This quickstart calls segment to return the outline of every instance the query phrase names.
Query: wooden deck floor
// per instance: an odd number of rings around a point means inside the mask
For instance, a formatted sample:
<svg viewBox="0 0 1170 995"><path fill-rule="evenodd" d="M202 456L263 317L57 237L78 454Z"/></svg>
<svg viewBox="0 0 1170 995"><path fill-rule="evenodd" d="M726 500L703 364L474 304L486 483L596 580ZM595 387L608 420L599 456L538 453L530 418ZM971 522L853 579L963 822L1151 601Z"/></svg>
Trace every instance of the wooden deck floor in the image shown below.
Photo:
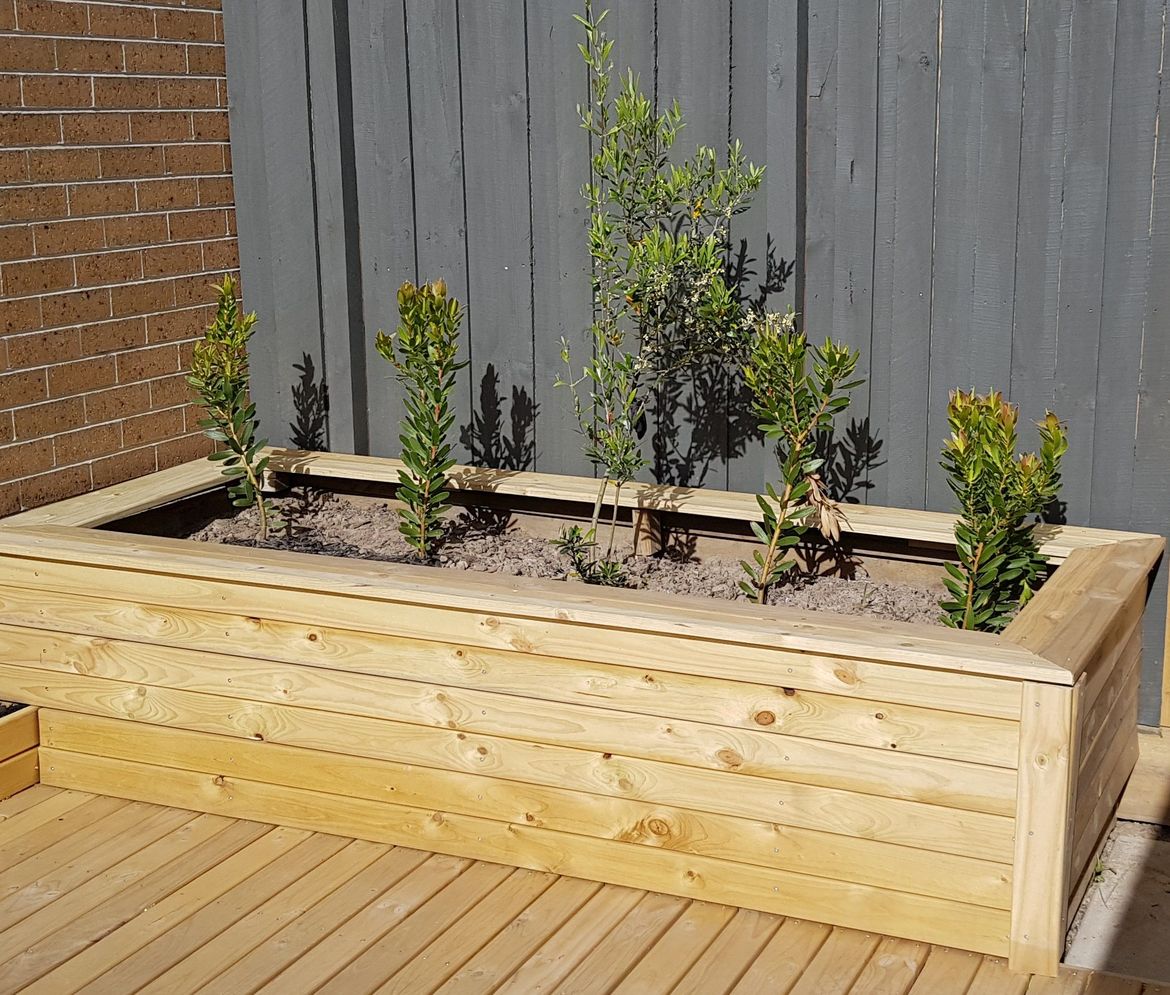
<svg viewBox="0 0 1170 995"><path fill-rule="evenodd" d="M1002 962L963 952L699 902L337 837L38 786L0 803L0 991L209 993L432 992L816 993L1081 993L1166 993L1137 981L1068 971L1054 981L1011 976Z"/></svg>

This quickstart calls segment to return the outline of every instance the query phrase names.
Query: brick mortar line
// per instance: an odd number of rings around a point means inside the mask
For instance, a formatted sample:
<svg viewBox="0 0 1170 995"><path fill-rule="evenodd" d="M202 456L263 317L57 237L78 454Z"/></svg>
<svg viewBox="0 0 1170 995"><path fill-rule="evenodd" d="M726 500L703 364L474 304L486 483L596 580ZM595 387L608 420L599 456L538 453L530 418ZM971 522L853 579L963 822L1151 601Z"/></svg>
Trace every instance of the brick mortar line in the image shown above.
<svg viewBox="0 0 1170 995"><path fill-rule="evenodd" d="M208 270L202 269L163 276L151 277L138 277L127 280L80 287L76 286L24 295L7 297L6 300L41 300L71 293L109 290L125 287L187 279L203 276L212 275ZM143 314L158 313L167 313L194 305L175 306L143 312ZM221 241L235 236L218 236L207 241ZM95 323L90 321L71 323L77 325L82 325ZM5 338L22 333L12 332L0 337ZM235 272L239 266L229 268L226 272ZM133 315L114 316L110 315L111 319L119 317L132 317ZM143 251L140 247L124 251ZM217 267L215 274L221 272ZM34 329L34 331L47 329Z"/></svg>
<svg viewBox="0 0 1170 995"><path fill-rule="evenodd" d="M18 440L0 445L0 455L17 447L30 445L37 442L52 441L63 436L75 434L84 431L116 425L120 426L132 419L175 411L184 411L195 402L189 401L133 413L100 422L95 422L46 434Z"/></svg>
<svg viewBox="0 0 1170 995"><path fill-rule="evenodd" d="M18 26L0 31L0 38L28 38L48 41L85 42L89 41L115 43L123 45L145 44L178 45L185 48L196 47L224 47L225 39L212 37L207 39L197 38L182 38L156 35L152 36L103 35L90 33L64 34L22 29ZM151 10L167 9L195 13L206 13L209 17L221 12L202 8L181 7L161 8L152 7Z"/></svg>
<svg viewBox="0 0 1170 995"><path fill-rule="evenodd" d="M233 242L238 240L236 235L218 235L216 236L147 244L116 247L105 246L88 250L74 251L58 253L43 253L29 257L23 257L0 261L0 267L53 260L86 258L97 255L104 255L117 253L144 252L183 246ZM162 276L150 277L135 278L137 282L147 282L167 278ZM8 298L9 300L26 299L22 295ZM218 208L208 207L192 210L213 210ZM5 337L4 333L0 333L0 338ZM98 220L96 219L76 219L80 220ZM59 292L71 292L67 289ZM71 288L75 289L91 289L89 288Z"/></svg>
<svg viewBox="0 0 1170 995"><path fill-rule="evenodd" d="M187 369L178 369L164 374L92 388L77 393L45 398L27 403L0 408L0 412L13 413L46 404L76 398L82 398L120 388L143 384L147 385L160 381L187 374ZM54 363L10 371L11 373L20 374L46 371L59 367L96 360L136 354L149 349L160 349L171 345L177 350L184 345L200 341L200 334L160 343L147 344L126 349Z"/></svg>
<svg viewBox="0 0 1170 995"><path fill-rule="evenodd" d="M151 174L135 177L64 180L30 181L19 183L8 183L0 184L0 190L23 189L33 186L38 187L79 187L107 185L113 183L155 182L169 180L233 179L232 173L228 172L202 174L165 174L160 176ZM41 147L30 151L47 151L53 150L68 151L79 149L126 148L126 146L105 146L65 147L59 146ZM197 143L203 145L214 145L229 146L228 142ZM179 145L196 143L169 143ZM16 224L21 222L8 222L5 224ZM29 151L25 149L12 151Z"/></svg>
<svg viewBox="0 0 1170 995"><path fill-rule="evenodd" d="M100 460L110 459L126 454L133 454L155 449L157 469L157 448L167 443L189 438L197 438L202 436L202 430L191 432L185 431L178 435L168 436L155 441L134 446L101 456L89 458L79 461L60 464L35 473L12 478L0 479L0 487L12 484L21 484L43 478L56 472L70 469L85 468L91 470L91 488L92 486L92 467Z"/></svg>

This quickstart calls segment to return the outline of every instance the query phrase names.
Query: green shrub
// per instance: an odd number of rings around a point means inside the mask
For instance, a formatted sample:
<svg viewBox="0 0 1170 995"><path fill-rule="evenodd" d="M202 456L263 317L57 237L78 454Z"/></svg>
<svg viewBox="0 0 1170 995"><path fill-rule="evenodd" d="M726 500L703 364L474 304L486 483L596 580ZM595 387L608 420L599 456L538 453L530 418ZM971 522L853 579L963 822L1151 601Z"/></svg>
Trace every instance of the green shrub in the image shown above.
<svg viewBox="0 0 1170 995"><path fill-rule="evenodd" d="M379 331L374 342L377 350L393 367L405 391L404 403L406 412L399 431L404 469L400 470L397 496L407 505L400 517L400 531L418 555L423 560L433 555L444 534L444 517L448 506L447 473L455 463L447 437L455 420L449 404L458 373L467 363L457 361L459 328L463 311L457 299L448 298L445 282L439 280L417 287L410 282L402 283L397 296L401 324L392 336Z"/></svg>
<svg viewBox="0 0 1170 995"><path fill-rule="evenodd" d="M780 477L779 485L765 484L766 495L757 495L764 523L752 523L752 528L765 550L753 552L752 561L740 561L748 578L739 585L746 595L763 604L769 588L796 564L787 554L810 526L818 527L827 539L835 542L840 536L841 513L837 504L828 496L818 473L824 461L816 455L816 434L831 428L834 416L849 406L848 392L865 382L852 379L860 354L828 339L821 347L809 347L806 336L795 329L795 313L765 314L757 318L744 375L764 436L775 443Z"/></svg>
<svg viewBox="0 0 1170 995"><path fill-rule="evenodd" d="M957 628L999 631L1034 594L1042 578L1046 563L1032 534L1039 514L1057 498L1060 486L1060 462L1069 445L1063 425L1050 411L1038 425L1041 452L1016 455L1018 409L996 392L983 395L955 390L949 398L948 419L952 435L944 445L941 462L961 509L954 531L959 564L947 564L945 582L950 596L940 602L946 624Z"/></svg>
<svg viewBox="0 0 1170 995"><path fill-rule="evenodd" d="M230 478L229 494L235 507L256 507L259 515L258 539L263 542L267 540L274 509L261 492L262 478L269 461L267 456L259 456L268 441L256 437L259 422L256 416L256 406L249 399L250 378L247 345L254 332L257 318L254 312L242 314L239 309L236 283L226 274L223 282L216 286L218 298L217 311L203 338L194 348L191 372L187 379L207 412L207 417L199 422L205 434L220 446L209 458L224 463L224 475Z"/></svg>
<svg viewBox="0 0 1170 995"><path fill-rule="evenodd" d="M690 159L672 163L670 153L684 121L677 101L659 115L640 89L638 77L628 69L613 93L612 42L601 28L608 11L594 18L592 4L587 0L584 16L574 15L585 31L585 42L579 46L588 70L590 99L577 110L593 144L590 179L581 192L589 208L588 246L591 258L594 311L589 358L576 367L568 342L561 343L566 372L556 383L569 389L585 443L584 453L602 473L592 526L594 533L608 484L614 483L614 514L606 556L612 555L620 488L646 466L639 439L650 393L662 382L693 362L714 356L732 357L742 340L742 308L725 275L729 222L759 186L764 171L746 162L739 142L729 143L726 167L719 167L715 149L699 147Z"/></svg>

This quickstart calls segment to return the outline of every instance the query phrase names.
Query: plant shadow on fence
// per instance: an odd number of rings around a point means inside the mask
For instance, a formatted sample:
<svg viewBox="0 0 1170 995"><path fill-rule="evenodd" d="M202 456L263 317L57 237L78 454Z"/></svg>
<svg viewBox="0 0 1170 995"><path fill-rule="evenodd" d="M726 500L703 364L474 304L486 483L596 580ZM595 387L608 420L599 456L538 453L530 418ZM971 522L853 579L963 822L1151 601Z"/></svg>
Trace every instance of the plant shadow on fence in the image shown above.
<svg viewBox="0 0 1170 995"><path fill-rule="evenodd" d="M318 379L315 365L311 355L306 352L302 354L302 362L293 366L300 378L292 385L291 391L295 420L289 424L289 437L294 448L309 451L325 451L327 446L328 390L324 375Z"/></svg>

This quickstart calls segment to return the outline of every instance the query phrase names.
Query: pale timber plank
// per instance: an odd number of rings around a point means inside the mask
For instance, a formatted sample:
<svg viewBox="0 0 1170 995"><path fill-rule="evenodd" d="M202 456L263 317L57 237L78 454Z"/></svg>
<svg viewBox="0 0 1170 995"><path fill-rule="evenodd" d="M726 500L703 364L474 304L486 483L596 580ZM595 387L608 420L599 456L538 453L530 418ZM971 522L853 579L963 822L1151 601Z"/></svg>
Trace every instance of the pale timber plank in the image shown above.
<svg viewBox="0 0 1170 995"><path fill-rule="evenodd" d="M878 935L843 929L835 928L818 951L796 983L790 990L791 995L843 995L848 992L862 971L881 939Z"/></svg>
<svg viewBox="0 0 1170 995"><path fill-rule="evenodd" d="M288 851L282 858L257 869L244 880L199 908L161 935L150 940L82 991L141 991L176 964L205 947L217 936L233 927L250 912L328 859L345 845L345 841L337 837L314 834Z"/></svg>
<svg viewBox="0 0 1170 995"><path fill-rule="evenodd" d="M1096 802L1092 807L1084 810L1081 816L1082 827L1072 845L1072 859L1074 867L1084 867L1094 849L1097 841L1116 806L1119 798L1137 762L1139 747L1137 734L1116 737L1116 750L1112 762L1104 764L1099 778L1084 788Z"/></svg>
<svg viewBox="0 0 1170 995"><path fill-rule="evenodd" d="M73 839L72 846L75 851L83 851L90 838L95 846L102 837L104 818L125 806L125 802L120 799L99 797L84 792L62 791L61 795L73 800L76 804L64 804L58 812L56 805L52 810L54 814L48 819L40 818L0 823L0 867L7 873L15 869L19 863L55 844ZM66 846L57 852L67 851ZM97 833L89 832L91 826Z"/></svg>
<svg viewBox="0 0 1170 995"><path fill-rule="evenodd" d="M455 632L443 632L444 641L436 641L434 632L405 637L299 622L156 605L156 592L132 591L115 576L102 589L106 595L132 599L122 600L45 590L27 564L18 571L28 587L0 586L0 608L9 624L179 647L195 645L214 653L452 685L530 696L538 686L541 697L570 702L590 702L628 711L683 715L718 723L782 732L793 716L807 711L799 700L811 693L813 710L826 707L833 698L864 698L1014 720L1020 715L1018 683L835 657L741 648L736 656L687 669L676 663L677 643L650 638L661 658L632 660L625 667L607 661L558 658L459 640Z"/></svg>
<svg viewBox="0 0 1170 995"><path fill-rule="evenodd" d="M356 956L319 988L321 994L348 995L356 991L373 991L443 933L454 928L461 917L490 896L511 876L525 874L500 865L475 862L391 931L374 942L363 942ZM294 976L298 985L309 982L297 963ZM490 910L490 899L484 909Z"/></svg>
<svg viewBox="0 0 1170 995"><path fill-rule="evenodd" d="M664 723L588 701L561 703L530 694L525 696L255 660L209 652L0 625L5 664L240 698L513 738L523 728L524 738L565 747L626 754L690 766L752 774L1009 815L1014 812L1015 776L989 768L1014 768L1018 760L1018 722L866 700L799 692L774 694L773 709L741 715L738 729L674 716ZM722 697L723 689L718 682L707 682L708 697ZM645 704L658 715L659 702Z"/></svg>
<svg viewBox="0 0 1170 995"><path fill-rule="evenodd" d="M1013 971L1056 975L1065 939L1067 880L1071 842L1069 825L1077 764L1075 734L1081 688L1070 690L1049 685L1027 684L1024 689L1019 768L1020 785L1010 955Z"/></svg>
<svg viewBox="0 0 1170 995"><path fill-rule="evenodd" d="M993 862L782 826L775 822L735 818L584 793L579 790L542 788L480 774L447 772L412 765L362 759L259 742L233 740L180 730L43 710L44 748L135 761L146 755L156 765L427 808L442 809L509 822L524 822L560 831L659 846L760 865L940 897L952 897L960 880L965 901L994 908L1010 908L1011 867Z"/></svg>
<svg viewBox="0 0 1170 995"><path fill-rule="evenodd" d="M12 796L36 784L39 779L39 756L37 748L33 747L0 762L0 799Z"/></svg>
<svg viewBox="0 0 1170 995"><path fill-rule="evenodd" d="M269 827L237 820L226 820L228 825L209 840L201 840L193 830L192 822L140 852L141 859L172 858L139 879L119 886L105 895L100 903L85 914L75 915L70 901L58 901L44 910L55 916L62 912L64 921L41 933L42 938L28 946L6 969L23 978L20 984L26 984L57 968L67 970L71 958L78 955L85 956L89 949L139 914L143 909L165 900L174 892L258 838Z"/></svg>
<svg viewBox="0 0 1170 995"><path fill-rule="evenodd" d="M884 936L880 941L849 991L858 995L904 995L908 992L920 973L931 949L928 945Z"/></svg>
<svg viewBox="0 0 1170 995"><path fill-rule="evenodd" d="M1140 758L1122 797L1118 818L1161 824L1170 824L1170 738L1160 733L1144 733L1139 736Z"/></svg>
<svg viewBox="0 0 1170 995"><path fill-rule="evenodd" d="M272 995L280 995L295 986L313 990L327 982L369 946L395 929L434 896L440 893L473 865L470 861L439 855L428 857L382 892L377 898L326 935L260 989Z"/></svg>
<svg viewBox="0 0 1170 995"><path fill-rule="evenodd" d="M1141 995L1143 986L1141 980L1094 972L1089 976L1088 981L1084 989L1085 995Z"/></svg>
<svg viewBox="0 0 1170 995"><path fill-rule="evenodd" d="M53 763L55 780L66 786L96 786L165 804L179 797L203 810L259 820L276 811L285 824L421 848L611 882L769 912L794 911L803 916L848 927L862 927L877 916L897 921L910 938L996 952L1007 948L1008 912L961 903L778 871L763 877L757 868L710 858L554 832L529 825L516 825L354 799L338 806L338 796L167 769L159 768L74 754L58 754Z"/></svg>
<svg viewBox="0 0 1170 995"><path fill-rule="evenodd" d="M60 789L57 789L38 783L6 799L0 799L0 828L5 823L24 811L37 805L51 797L61 793Z"/></svg>
<svg viewBox="0 0 1170 995"><path fill-rule="evenodd" d="M387 851L387 846L359 841L351 841L294 880L262 904L209 940L139 991L149 993L205 992L210 982L242 957L266 941L284 925L300 916L356 875L363 873L376 858ZM288 859L295 862L300 856L300 850L293 850ZM254 886L250 878L248 888Z"/></svg>
<svg viewBox="0 0 1170 995"><path fill-rule="evenodd" d="M596 495L597 481L585 477L456 466L449 473L450 486L455 489L592 504ZM753 521L761 517L754 494L633 482L622 489L621 507L683 512L708 517ZM952 545L955 515L867 505L849 505L843 532L908 539L943 545ZM393 459L273 449L270 464L275 471L314 477L396 483L401 462ZM1043 553L1054 560L1066 558L1072 550L1141 537L1140 533L1062 526L1041 526L1037 531Z"/></svg>
<svg viewBox="0 0 1170 995"><path fill-rule="evenodd" d="M786 919L732 991L741 995L753 995L760 992L788 992L803 974L810 963L818 954L832 932L832 928L825 924Z"/></svg>
<svg viewBox="0 0 1170 995"><path fill-rule="evenodd" d="M712 943L702 953L674 988L674 995L712 995L729 992L749 968L761 951L776 933L783 921L780 917L750 910L740 909Z"/></svg>
<svg viewBox="0 0 1170 995"><path fill-rule="evenodd" d="M550 887L463 965L436 990L447 995L474 995L487 990L492 990L527 962L528 958L605 886L572 878L558 878Z"/></svg>
<svg viewBox="0 0 1170 995"><path fill-rule="evenodd" d="M432 990L444 982L477 953L503 933L556 883L556 876L521 870L512 874L454 923L449 922L446 929L417 953L378 988L378 992L408 995L424 990Z"/></svg>
<svg viewBox="0 0 1170 995"><path fill-rule="evenodd" d="M359 875L341 884L335 891L318 902L204 986L205 995L236 995L240 992L258 989L380 897L430 856L425 852L395 847L384 852Z"/></svg>
<svg viewBox="0 0 1170 995"><path fill-rule="evenodd" d="M856 656L961 673L1071 684L1068 671L1007 640L987 634L738 603L710 605L697 598L682 598L554 581L516 580L487 575L252 549L247 557L199 543L47 526L0 529L0 583L19 585L19 560L36 562L37 587L87 594L82 567L101 566L97 589L108 590L124 573L139 577L132 598L153 590L178 607L228 602L238 613L289 620L325 617L331 624L408 635L433 636L438 619L451 626L460 612L472 614L472 631L509 632L499 615L508 616L519 631L505 644L576 659L583 648L576 628L589 624L591 649L596 647L602 628L617 633L649 632L695 640L709 667L719 660L718 643ZM629 635L621 635L616 645L628 647Z"/></svg>
<svg viewBox="0 0 1170 995"><path fill-rule="evenodd" d="M133 956L137 951L271 862L280 858L312 834L301 830L280 827L269 829L261 836L202 873L155 904L145 908L131 919L95 944L81 951L29 987L26 991L49 995L58 995L62 991L77 991Z"/></svg>
<svg viewBox="0 0 1170 995"><path fill-rule="evenodd" d="M1031 976L1011 971L1005 960L985 957L967 991L967 995L1024 995Z"/></svg>
<svg viewBox="0 0 1170 995"><path fill-rule="evenodd" d="M36 709L27 707L0 718L0 759L10 758L38 745L39 739Z"/></svg>
<svg viewBox="0 0 1170 995"><path fill-rule="evenodd" d="M553 991L627 915L644 898L644 893L631 889L605 885L519 966L496 990L502 994L521 995L535 991Z"/></svg>
<svg viewBox="0 0 1170 995"><path fill-rule="evenodd" d="M223 482L222 465L202 459L159 471L132 480L7 517L0 526L50 525L94 527L222 486Z"/></svg>
<svg viewBox="0 0 1170 995"><path fill-rule="evenodd" d="M0 665L0 688L8 681L44 706L234 737L471 773L488 771L552 787L564 787L758 820L762 816L776 823L1008 863L1012 851L1013 821L1007 817L725 772L685 768L674 764L390 722L258 703L233 708L222 698L164 688L153 688L102 680L87 681ZM42 749L42 781L59 784L47 769L46 752ZM734 776L735 793L727 793L728 776Z"/></svg>
<svg viewBox="0 0 1170 995"><path fill-rule="evenodd" d="M638 962L646 949L657 941L685 911L690 903L684 899L648 892L592 949L558 985L557 990L560 995L575 995L612 990Z"/></svg>
<svg viewBox="0 0 1170 995"><path fill-rule="evenodd" d="M922 969L910 990L911 995L934 995L939 992L965 992L978 971L982 961L979 955L968 952L945 947L932 947L929 951Z"/></svg>
<svg viewBox="0 0 1170 995"><path fill-rule="evenodd" d="M43 785L37 785L21 793L20 800L30 802L27 806L18 809L0 810L0 847L4 846L16 837L30 833L60 818L73 809L92 800L92 796L78 792L63 791ZM4 850L0 849L0 860L4 860Z"/></svg>
<svg viewBox="0 0 1170 995"><path fill-rule="evenodd" d="M685 911L656 942L640 957L638 961L613 990L614 994L631 995L647 991L673 991L688 970L721 934L736 912L734 908L702 902L693 902Z"/></svg>

